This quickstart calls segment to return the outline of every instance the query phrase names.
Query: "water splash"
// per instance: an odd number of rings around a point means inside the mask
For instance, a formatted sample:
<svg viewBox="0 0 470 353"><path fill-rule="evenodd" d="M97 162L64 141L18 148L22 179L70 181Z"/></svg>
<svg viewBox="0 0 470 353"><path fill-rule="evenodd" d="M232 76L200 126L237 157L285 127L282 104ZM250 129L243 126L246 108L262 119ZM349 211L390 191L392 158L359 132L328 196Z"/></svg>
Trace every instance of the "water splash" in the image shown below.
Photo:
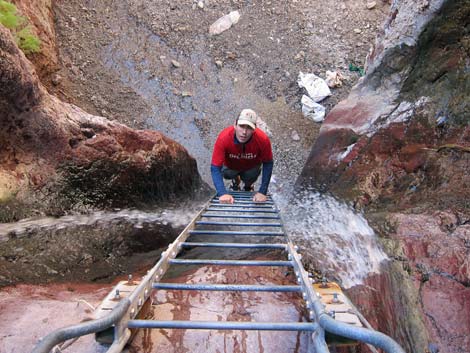
<svg viewBox="0 0 470 353"><path fill-rule="evenodd" d="M98 211L88 214L81 214L69 215L56 218L54 217L29 218L13 223L0 223L0 241L8 239L8 235L15 234L15 236L20 236L24 234L51 229L63 229L74 226L100 224L113 224L119 222L125 222L131 224L136 228L142 228L146 224L157 224L170 225L174 228L183 227L187 225L194 217L197 213L201 205L188 205L187 207L173 208L168 208L156 210L146 211L127 209L117 210L113 212L109 211Z"/></svg>
<svg viewBox="0 0 470 353"><path fill-rule="evenodd" d="M380 272L380 263L388 258L378 244L375 233L362 215L358 213L350 206L330 196L319 193L313 190L305 190L295 193L293 197L286 198L280 194L274 194L273 196L281 210L286 229L293 242L298 245L305 260L312 263L329 277L339 280L345 289L361 283L368 274Z"/></svg>

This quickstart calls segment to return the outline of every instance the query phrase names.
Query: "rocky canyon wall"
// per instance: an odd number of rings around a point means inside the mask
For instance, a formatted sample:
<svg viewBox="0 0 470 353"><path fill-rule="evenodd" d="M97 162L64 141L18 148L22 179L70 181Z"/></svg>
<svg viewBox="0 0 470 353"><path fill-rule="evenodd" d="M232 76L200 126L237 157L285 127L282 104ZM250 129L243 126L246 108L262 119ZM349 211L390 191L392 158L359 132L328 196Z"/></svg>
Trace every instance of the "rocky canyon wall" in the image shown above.
<svg viewBox="0 0 470 353"><path fill-rule="evenodd" d="M328 115L297 184L299 188L315 186L352 202L359 209L364 210L370 222L375 228L391 260L381 276L370 277L365 285L350 290L350 294L371 322L400 341L408 352L470 352L470 340L467 334L470 330L470 228L470 112L469 108L470 94L470 3L466 1L413 1L403 0L392 3L390 15L367 61L366 75L346 100L337 105Z"/></svg>
<svg viewBox="0 0 470 353"><path fill-rule="evenodd" d="M35 69L31 63L17 47L9 31L2 26L0 32L0 222L6 222L37 214L59 215L70 210L84 210L96 207L101 208L134 206L139 205L143 206L177 197L190 195L202 185L197 169L196 162L181 145L155 131L138 131L100 117L90 115L77 107L63 102L48 93L42 84ZM38 20L35 24L45 32L46 61L54 64L53 44L48 45L48 35L52 35L52 23L47 31L39 23L49 23ZM42 57L35 57L41 70L51 70L42 64ZM37 8L42 9L45 4L40 3ZM35 8L31 12L42 13Z"/></svg>

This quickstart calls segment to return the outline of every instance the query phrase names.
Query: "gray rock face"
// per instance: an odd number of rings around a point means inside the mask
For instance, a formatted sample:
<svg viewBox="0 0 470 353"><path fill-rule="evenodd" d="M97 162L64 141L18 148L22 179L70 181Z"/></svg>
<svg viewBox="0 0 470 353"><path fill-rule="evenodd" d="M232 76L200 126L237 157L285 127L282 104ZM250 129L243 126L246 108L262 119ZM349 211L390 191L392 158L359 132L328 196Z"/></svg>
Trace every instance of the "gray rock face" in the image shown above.
<svg viewBox="0 0 470 353"><path fill-rule="evenodd" d="M379 324L385 316L393 324L380 328L398 338L410 352L420 352L437 348L439 352L469 352L470 342L462 335L461 312L468 309L468 246L466 236L456 236L455 229L467 234L466 225L470 217L470 173L470 131L468 103L470 96L470 73L468 69L469 35L463 30L470 19L470 3L466 1L426 1L420 2L403 0L393 2L390 16L367 61L367 74L346 99L338 104L327 117L297 184L298 188L318 186L353 202L357 208L364 209L380 235L389 256L394 259L383 278L372 278L366 283L380 293L390 293L389 302L383 302L366 288L357 288L358 295L353 298L361 301L370 321ZM442 223L431 222L441 212L455 219L444 232ZM404 306L413 306L414 316L399 317L394 315ZM451 291L454 305L444 304ZM379 311L368 311L368 306L382 306ZM427 229L415 229L418 224Z"/></svg>

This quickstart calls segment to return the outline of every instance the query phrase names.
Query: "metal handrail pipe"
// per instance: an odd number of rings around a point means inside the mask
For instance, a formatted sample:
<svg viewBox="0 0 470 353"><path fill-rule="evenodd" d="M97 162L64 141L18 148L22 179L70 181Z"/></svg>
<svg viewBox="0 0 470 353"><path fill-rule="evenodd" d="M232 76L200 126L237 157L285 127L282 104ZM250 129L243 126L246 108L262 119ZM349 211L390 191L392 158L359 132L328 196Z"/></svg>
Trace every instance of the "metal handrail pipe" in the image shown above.
<svg viewBox="0 0 470 353"><path fill-rule="evenodd" d="M325 313L319 316L319 324L326 331L341 336L371 344L376 347L380 348L387 353L405 353L402 347L390 337L380 332L364 328L346 324L335 320Z"/></svg>
<svg viewBox="0 0 470 353"><path fill-rule="evenodd" d="M270 243L266 244L260 243L261 244L255 243L212 243L206 242L208 243L202 242L184 242L180 245L185 248L198 247L210 247L233 248L257 249L281 249L285 250L287 246L286 244L282 244Z"/></svg>
<svg viewBox="0 0 470 353"><path fill-rule="evenodd" d="M201 321L168 321L146 320L130 320L128 323L128 328L155 328L178 329L197 329L220 330L254 330L277 331L314 331L318 326L318 324L310 322L301 322L291 323L287 322L283 323L275 322L247 322Z"/></svg>
<svg viewBox="0 0 470 353"><path fill-rule="evenodd" d="M39 343L35 347L31 353L49 353L56 345L73 338L80 337L85 335L102 331L110 327L119 321L129 308L132 303L127 298L121 300L113 310L108 314L98 319L62 328L52 332L41 339Z"/></svg>
<svg viewBox="0 0 470 353"><path fill-rule="evenodd" d="M245 291L268 292L302 292L302 286L286 285L248 285L226 284L197 284L175 283L165 283L160 282L152 284L154 289L177 290L190 290L213 291Z"/></svg>
<svg viewBox="0 0 470 353"><path fill-rule="evenodd" d="M168 261L170 264L181 265L220 265L227 266L225 265L242 266L280 266L291 267L293 262L289 261L267 261L245 260L224 260L202 259L172 259Z"/></svg>

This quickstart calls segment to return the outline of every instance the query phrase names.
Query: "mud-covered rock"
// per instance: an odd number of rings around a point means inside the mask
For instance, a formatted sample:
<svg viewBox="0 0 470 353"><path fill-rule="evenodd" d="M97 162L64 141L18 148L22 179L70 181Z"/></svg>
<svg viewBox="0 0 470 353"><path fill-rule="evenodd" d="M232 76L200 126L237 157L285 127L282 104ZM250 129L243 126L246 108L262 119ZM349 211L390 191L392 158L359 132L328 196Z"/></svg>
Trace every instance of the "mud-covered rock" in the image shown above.
<svg viewBox="0 0 470 353"><path fill-rule="evenodd" d="M181 228L174 228L166 222L145 222L137 226L130 220L123 217L108 221L100 221L83 224L36 228L32 227L24 232L18 233L14 232L0 237L0 287L20 283L47 283L61 281L90 282L111 280L117 276L141 270L153 264L161 249L176 238Z"/></svg>
<svg viewBox="0 0 470 353"><path fill-rule="evenodd" d="M15 45L9 32L2 27L0 31L0 109L2 113L0 117L0 221L4 222L39 213L62 214L69 210L98 207L119 207L153 203L181 196L187 197L202 185L195 161L184 148L172 140L155 131L135 131L121 124L88 114L75 106L67 104L48 94L40 83L32 66Z"/></svg>

